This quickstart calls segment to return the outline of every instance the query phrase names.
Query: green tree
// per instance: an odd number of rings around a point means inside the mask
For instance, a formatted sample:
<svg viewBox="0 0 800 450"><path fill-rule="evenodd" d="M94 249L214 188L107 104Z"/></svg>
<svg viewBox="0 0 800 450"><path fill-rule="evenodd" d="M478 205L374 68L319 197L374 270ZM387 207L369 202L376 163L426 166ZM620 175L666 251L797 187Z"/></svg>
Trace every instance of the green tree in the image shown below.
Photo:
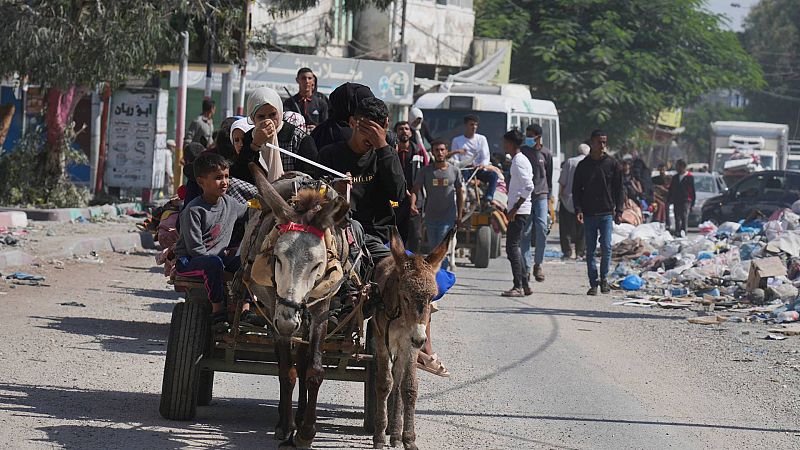
<svg viewBox="0 0 800 450"><path fill-rule="evenodd" d="M635 0L624 2L604 0L518 0L513 3L529 12L528 30L512 61L512 78L533 87L535 97L555 100L560 112L565 139L583 139L592 128L604 127L619 141L633 134L638 127L652 122L654 116L663 109L691 103L702 94L716 89L763 85L759 66L745 53L734 34L720 30L721 18L705 10L703 0ZM480 21L493 21L492 16L481 9L487 3L478 3ZM503 27L480 23L478 30L495 30Z"/></svg>
<svg viewBox="0 0 800 450"><path fill-rule="evenodd" d="M0 67L0 76L18 75L29 83L47 87L45 120L46 126L46 151L40 168L44 177L61 177L64 169L64 142L65 132L77 104L86 91L103 82L116 86L135 76L145 76L154 72L156 63L177 61L180 49L178 32L186 30L196 33L205 31L211 15L215 16L218 54L225 58L235 59L236 43L228 37L232 28L240 23L236 12L242 9L240 0L4 0L0 0L0 27L5 33L0 45L3 63Z"/></svg>
<svg viewBox="0 0 800 450"><path fill-rule="evenodd" d="M800 0L763 0L754 7L746 19L743 41L749 53L753 55L762 66L767 86L762 89L755 88L746 91L749 100L748 113L753 120L789 124L796 139L800 133Z"/></svg>

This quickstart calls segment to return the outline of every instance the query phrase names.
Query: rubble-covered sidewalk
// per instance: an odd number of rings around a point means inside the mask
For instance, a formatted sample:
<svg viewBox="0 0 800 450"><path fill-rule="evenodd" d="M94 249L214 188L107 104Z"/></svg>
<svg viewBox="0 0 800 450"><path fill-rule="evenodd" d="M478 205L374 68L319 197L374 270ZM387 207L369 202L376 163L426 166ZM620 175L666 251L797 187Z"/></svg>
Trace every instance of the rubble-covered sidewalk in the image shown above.
<svg viewBox="0 0 800 450"><path fill-rule="evenodd" d="M615 267L609 281L625 293L615 297L614 305L630 307L693 309L699 312L698 317L688 319L692 323L707 325L728 321L764 323L766 339L783 339L787 336L800 335L800 300L798 293L800 280L800 201L791 209L779 210L766 220L744 220L739 223L727 222L717 226L709 222L700 225L700 235L676 239L659 223L644 224L637 227L627 224L615 225L612 244Z"/></svg>

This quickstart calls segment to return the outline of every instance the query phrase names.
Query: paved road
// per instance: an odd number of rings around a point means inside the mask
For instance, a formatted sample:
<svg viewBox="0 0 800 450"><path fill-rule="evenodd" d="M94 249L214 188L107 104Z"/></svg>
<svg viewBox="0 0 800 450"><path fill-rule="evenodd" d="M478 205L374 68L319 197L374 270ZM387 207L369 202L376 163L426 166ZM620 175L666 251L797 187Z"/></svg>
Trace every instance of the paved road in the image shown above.
<svg viewBox="0 0 800 450"><path fill-rule="evenodd" d="M710 328L688 324L685 319L697 313L612 307L612 297L585 298L584 267L574 262L547 261L547 282L536 284L533 296L518 300L501 298L498 293L509 287L508 261L495 259L489 269L459 268L457 286L441 303L442 311L434 315L434 346L454 376L442 379L423 373L417 419L420 448L456 449L563 448L800 448L798 337L782 342L763 341L763 325L731 324ZM164 421L157 412L169 317L176 298L152 265L152 254L129 255L104 255L105 264L68 263L65 270L43 267L51 287L0 287L0 377L0 448L276 448L269 433L276 419L277 382L271 377L218 374L213 405L200 408L195 422ZM321 392L320 430L315 448L371 448L371 437L361 433L361 385L326 381ZM75 301L86 307L59 305Z"/></svg>

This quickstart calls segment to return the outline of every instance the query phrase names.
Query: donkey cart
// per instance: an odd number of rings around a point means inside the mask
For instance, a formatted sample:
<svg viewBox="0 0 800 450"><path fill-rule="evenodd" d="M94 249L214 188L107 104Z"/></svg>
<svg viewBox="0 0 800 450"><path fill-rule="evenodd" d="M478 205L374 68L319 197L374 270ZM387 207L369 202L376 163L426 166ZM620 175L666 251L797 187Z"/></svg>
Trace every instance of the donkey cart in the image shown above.
<svg viewBox="0 0 800 450"><path fill-rule="evenodd" d="M210 307L203 282L193 278L177 277L174 282L175 288L185 293L186 301L177 304L172 313L165 365L160 406L160 412L163 417L173 420L190 420L194 418L197 406L207 406L211 402L215 372L243 373L278 376L279 372L274 333L265 328L257 328L237 321L238 315L234 315L234 322L229 331L216 333L211 329L209 317ZM354 309L327 337L322 346L326 379L364 383L364 427L367 432L372 432L375 404L375 366L369 336L371 329L358 311ZM293 358L297 358L298 344L304 343L298 338L293 338Z"/></svg>
<svg viewBox="0 0 800 450"><path fill-rule="evenodd" d="M484 191L474 178L478 169L464 169L470 171L465 175L466 181L465 209L463 217L458 229L456 249L461 250L465 249L469 250L469 258L476 268L487 268L491 259L498 258L502 252L501 242L502 236L502 215L493 208L482 206L484 197Z"/></svg>

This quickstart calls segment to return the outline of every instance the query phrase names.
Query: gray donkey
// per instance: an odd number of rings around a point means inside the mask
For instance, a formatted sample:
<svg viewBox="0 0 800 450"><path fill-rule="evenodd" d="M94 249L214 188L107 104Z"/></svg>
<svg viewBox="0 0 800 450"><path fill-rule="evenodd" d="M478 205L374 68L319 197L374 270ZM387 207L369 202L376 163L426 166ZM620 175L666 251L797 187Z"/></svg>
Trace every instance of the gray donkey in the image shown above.
<svg viewBox="0 0 800 450"><path fill-rule="evenodd" d="M340 261L345 247L341 232L337 225L345 216L350 207L342 197L330 198L316 189L300 189L294 196L294 202L291 206L275 188L288 191L279 181L274 188L258 167L251 163L250 168L254 176L261 198L268 207L261 212L262 217L251 217L245 237L247 247L243 252L243 282L267 307L279 334L276 345L279 368L280 395L279 416L275 437L288 440L285 444L302 448L310 447L315 435L316 407L318 392L324 378L321 346L326 336L331 294L335 293L340 283L328 286L324 283L331 272L329 254ZM308 346L298 346L297 369L292 361L291 337L301 333L301 324L308 334ZM296 424L292 412L292 392L299 377L300 391ZM304 316L311 319L303 323Z"/></svg>
<svg viewBox="0 0 800 450"><path fill-rule="evenodd" d="M426 257L406 254L404 247L396 232L392 233L390 244L392 256L381 261L376 267L375 280L382 295L382 306L376 310L372 320L375 320L374 344L377 369L377 379L376 384L377 402L373 443L373 448L384 448L387 422L392 424L390 446L395 446L401 439L405 449L417 449L414 419L418 389L416 373L416 364L418 353L426 340L426 325L430 310L430 302L438 293L435 275L447 253L449 244L456 232L454 227L442 242ZM392 405L387 405L390 393L393 399Z"/></svg>

